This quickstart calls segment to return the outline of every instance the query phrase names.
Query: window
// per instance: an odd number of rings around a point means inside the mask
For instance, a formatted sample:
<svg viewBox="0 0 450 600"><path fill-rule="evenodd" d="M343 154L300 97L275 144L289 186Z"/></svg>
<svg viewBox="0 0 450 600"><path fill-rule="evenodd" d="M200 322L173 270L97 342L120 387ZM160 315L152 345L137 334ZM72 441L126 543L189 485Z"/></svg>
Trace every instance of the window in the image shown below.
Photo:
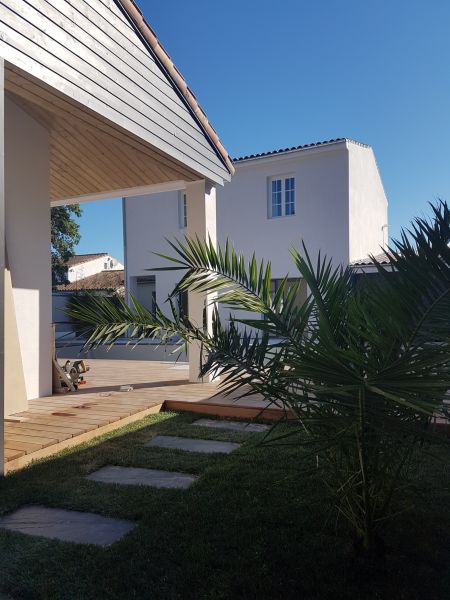
<svg viewBox="0 0 450 600"><path fill-rule="evenodd" d="M287 294L292 286L298 283L299 287L294 306L298 307L302 305L306 300L307 296L307 286L305 280L301 278L288 278L285 289L285 294ZM273 300L283 280L284 279L271 279L270 284L270 296L272 300Z"/></svg>
<svg viewBox="0 0 450 600"><path fill-rule="evenodd" d="M131 291L138 302L151 312L154 312L156 301L156 280L155 276L144 276L135 278L134 284Z"/></svg>
<svg viewBox="0 0 450 600"><path fill-rule="evenodd" d="M295 177L282 177L278 176L270 179L269 182L269 218L274 218L284 216L291 216L295 214Z"/></svg>
<svg viewBox="0 0 450 600"><path fill-rule="evenodd" d="M187 200L186 193L182 192L181 191L179 198L179 227L184 230L187 226Z"/></svg>

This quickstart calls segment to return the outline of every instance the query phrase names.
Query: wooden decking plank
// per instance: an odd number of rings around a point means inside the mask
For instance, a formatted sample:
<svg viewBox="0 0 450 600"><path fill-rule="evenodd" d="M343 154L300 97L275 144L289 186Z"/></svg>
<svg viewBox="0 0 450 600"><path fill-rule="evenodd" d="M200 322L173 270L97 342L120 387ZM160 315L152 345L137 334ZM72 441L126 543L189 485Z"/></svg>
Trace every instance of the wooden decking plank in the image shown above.
<svg viewBox="0 0 450 600"><path fill-rule="evenodd" d="M34 412L29 412L25 415L20 415L24 419L43 419L46 421L51 423L52 421L60 423L60 424L65 423L68 425L71 424L83 425L84 424L89 425L93 425L98 426L100 419L95 419L83 418L76 416L61 416L62 410L57 412L61 412L61 414L55 415L50 413L42 412Z"/></svg>
<svg viewBox="0 0 450 600"><path fill-rule="evenodd" d="M72 419L78 418L86 421L93 422L110 422L115 420L115 417L108 416L104 413L97 413L88 411L89 413L78 410L72 409L61 408L49 413L47 410L41 410L33 409L33 414L47 415L51 417L56 416L54 417L67 418L69 422Z"/></svg>
<svg viewBox="0 0 450 600"><path fill-rule="evenodd" d="M61 419L54 417L49 417L45 418L44 416L40 417L35 415L27 418L24 418L24 422L34 423L38 424L59 425L64 426L68 424L67 419ZM76 421L72 420L70 423L72 428L77 428L81 432L82 432L98 428L98 423L84 422Z"/></svg>
<svg viewBox="0 0 450 600"><path fill-rule="evenodd" d="M39 438L43 436L48 439L51 438L53 443L59 442L69 438L73 437L73 433L61 432L63 431L56 432L54 429L50 430L49 428L45 429L21 428L16 428L12 429L5 429L5 436L13 435L17 435L33 437L37 437Z"/></svg>
<svg viewBox="0 0 450 600"><path fill-rule="evenodd" d="M78 428L72 428L54 425L45 425L36 423L28 422L19 422L15 423L9 423L5 425L5 430L11 430L13 431L18 430L29 431L27 430L36 431L48 431L49 433L62 434L66 434L69 436L78 431Z"/></svg>
<svg viewBox="0 0 450 600"><path fill-rule="evenodd" d="M15 450L7 448L4 448L4 452L5 462L17 459L25 455L24 451Z"/></svg>
<svg viewBox="0 0 450 600"><path fill-rule="evenodd" d="M27 454L31 452L39 450L43 447L41 444L37 444L29 442L21 442L16 440L12 440L5 437L4 445L6 449L15 450L19 450L23 451Z"/></svg>
<svg viewBox="0 0 450 600"><path fill-rule="evenodd" d="M57 443L59 441L55 438L45 437L37 435L25 434L17 433L5 432L5 440L17 441L27 443L27 442L39 445L43 447Z"/></svg>

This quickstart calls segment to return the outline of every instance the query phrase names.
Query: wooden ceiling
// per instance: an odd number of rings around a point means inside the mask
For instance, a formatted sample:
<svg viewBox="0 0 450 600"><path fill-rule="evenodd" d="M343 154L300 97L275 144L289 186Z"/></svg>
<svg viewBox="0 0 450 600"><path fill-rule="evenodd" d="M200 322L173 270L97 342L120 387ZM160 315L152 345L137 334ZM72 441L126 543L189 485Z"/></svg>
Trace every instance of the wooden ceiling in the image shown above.
<svg viewBox="0 0 450 600"><path fill-rule="evenodd" d="M54 202L99 193L112 192L111 197L114 197L114 190L118 190L182 180L193 181L200 178L198 174L111 122L63 95L44 83L11 66L5 69L5 88L17 104L48 129L50 136L50 201Z"/></svg>

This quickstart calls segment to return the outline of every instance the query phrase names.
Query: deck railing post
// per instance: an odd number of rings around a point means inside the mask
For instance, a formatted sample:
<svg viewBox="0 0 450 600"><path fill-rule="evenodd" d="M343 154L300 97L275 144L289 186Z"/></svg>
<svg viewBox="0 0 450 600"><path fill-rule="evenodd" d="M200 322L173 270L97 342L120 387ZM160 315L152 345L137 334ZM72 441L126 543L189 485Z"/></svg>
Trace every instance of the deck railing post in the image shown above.
<svg viewBox="0 0 450 600"><path fill-rule="evenodd" d="M187 221L187 234L194 238L197 234L200 239L211 239L215 245L217 241L216 226L216 191L215 186L203 180L187 184L186 189ZM211 327L212 308L211 303L212 294L189 292L188 297L188 311L190 320L200 327ZM201 359L201 348L199 343L192 343L189 348L189 378L191 382L198 382L199 371ZM203 322L206 313L206 323Z"/></svg>

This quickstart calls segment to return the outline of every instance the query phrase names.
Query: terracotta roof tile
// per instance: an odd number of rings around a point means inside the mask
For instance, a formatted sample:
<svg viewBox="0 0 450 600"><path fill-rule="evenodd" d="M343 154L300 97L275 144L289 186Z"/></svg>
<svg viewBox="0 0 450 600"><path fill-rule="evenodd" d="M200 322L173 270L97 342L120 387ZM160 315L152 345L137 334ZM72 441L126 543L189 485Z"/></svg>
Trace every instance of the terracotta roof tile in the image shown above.
<svg viewBox="0 0 450 600"><path fill-rule="evenodd" d="M55 291L63 292L82 291L117 291L124 286L124 270L111 270L109 271L103 271L67 284L60 284L54 287Z"/></svg>
<svg viewBox="0 0 450 600"><path fill-rule="evenodd" d="M344 142L349 142L361 146L369 148L370 146L356 141L349 138L336 138L333 139L322 141L291 147L285 148L259 153L252 154L239 157L233 159L233 162L238 162L258 158L301 150L336 144Z"/></svg>
<svg viewBox="0 0 450 600"><path fill-rule="evenodd" d="M351 265L352 267L359 266L370 266L375 265L371 257L364 257L366 258L355 260L357 261L352 261ZM389 256L386 251L374 256L374 257L378 263L383 264L390 264Z"/></svg>
<svg viewBox="0 0 450 600"><path fill-rule="evenodd" d="M91 261L108 255L107 253L93 253L91 254L81 254L72 256L66 263L67 266L70 267Z"/></svg>

